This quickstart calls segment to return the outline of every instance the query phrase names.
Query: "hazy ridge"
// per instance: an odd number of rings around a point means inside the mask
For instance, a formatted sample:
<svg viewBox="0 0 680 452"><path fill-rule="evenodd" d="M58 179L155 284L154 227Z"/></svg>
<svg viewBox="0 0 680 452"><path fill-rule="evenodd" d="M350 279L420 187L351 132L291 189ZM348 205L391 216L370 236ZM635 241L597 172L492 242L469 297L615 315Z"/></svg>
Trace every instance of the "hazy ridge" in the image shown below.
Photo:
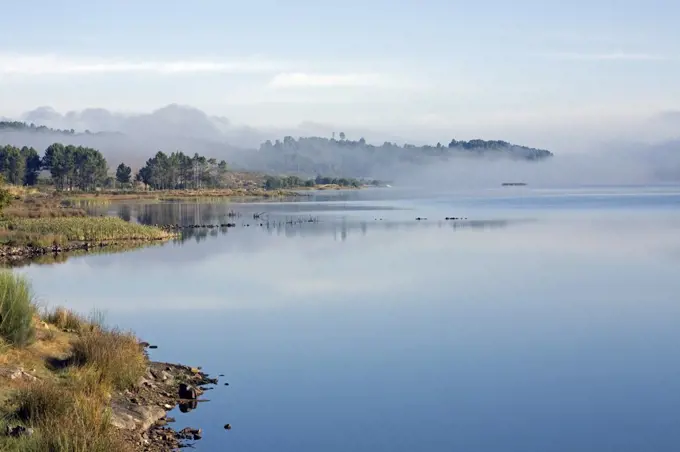
<svg viewBox="0 0 680 452"><path fill-rule="evenodd" d="M26 113L16 123L6 123L0 129L0 143L18 146L32 146L41 151L54 142L86 146L99 149L112 166L124 162L136 169L159 150L168 153L179 150L188 153L197 153L226 160L231 168L285 174L380 178L417 184L436 181L444 185L481 182L495 184L502 181L519 179L539 183L643 183L680 181L680 140L670 140L656 144L623 142L603 145L595 152L553 154L549 151L495 140L454 140L426 145L409 144L398 137L373 134L369 131L345 130L347 136L341 135L341 128L334 133L326 126L306 122L294 129L260 129L233 124L228 118L208 115L196 108L172 104L149 113L141 114L116 113L103 109L90 109L62 114L48 107L42 107Z"/></svg>

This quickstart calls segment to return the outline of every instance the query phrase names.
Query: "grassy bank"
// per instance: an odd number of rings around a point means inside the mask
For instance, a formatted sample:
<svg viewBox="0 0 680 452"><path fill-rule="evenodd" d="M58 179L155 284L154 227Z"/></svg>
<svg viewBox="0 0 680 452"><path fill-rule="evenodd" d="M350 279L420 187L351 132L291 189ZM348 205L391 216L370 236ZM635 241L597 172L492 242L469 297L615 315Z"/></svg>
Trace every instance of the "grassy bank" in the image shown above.
<svg viewBox="0 0 680 452"><path fill-rule="evenodd" d="M196 404L205 384L218 385L217 381L195 367L149 361L145 348L149 345L141 342L131 333L107 327L99 313L86 317L64 308L40 309L35 304L29 282L21 276L5 270L0 272L0 451L57 452L157 452L177 449L186 445L183 440L200 439L200 430L187 428L177 431L168 426L167 413L182 403Z"/></svg>
<svg viewBox="0 0 680 452"><path fill-rule="evenodd" d="M102 191L95 193L73 193L63 195L63 199L68 203L76 206L78 202L89 201L103 204L108 202L142 200L149 201L158 200L156 201L188 200L216 198L271 198L294 197L301 196L297 191L280 189L274 190L269 190L259 188L232 188L185 190L178 189L174 190L155 190L149 191L145 190L135 191Z"/></svg>
<svg viewBox="0 0 680 452"><path fill-rule="evenodd" d="M3 271L0 275L0 339L3 345L0 349L0 425L0 451L109 451L113 452L131 450L130 445L125 444L119 432L110 422L111 414L109 403L114 392L131 388L145 374L147 360L134 335L106 328L97 316L88 319L63 309L40 313L33 301L29 283L22 277ZM4 436L8 426L33 429L33 435Z"/></svg>
<svg viewBox="0 0 680 452"><path fill-rule="evenodd" d="M63 244L73 241L91 241L102 242L122 240L159 240L171 237L168 233L157 228L128 222L119 218L109 217L63 217L61 218L50 218L28 219L22 218L12 219L7 222L7 230L15 235L38 237L42 242L42 246L48 246L52 243Z"/></svg>
<svg viewBox="0 0 680 452"><path fill-rule="evenodd" d="M60 194L49 194L13 187L0 190L10 191L11 197L10 204L3 209L0 218L0 255L5 256L25 255L29 257L51 251L74 250L93 245L106 245L150 242L169 239L175 235L154 227L130 223L118 218L98 217L87 216L83 209L65 201Z"/></svg>

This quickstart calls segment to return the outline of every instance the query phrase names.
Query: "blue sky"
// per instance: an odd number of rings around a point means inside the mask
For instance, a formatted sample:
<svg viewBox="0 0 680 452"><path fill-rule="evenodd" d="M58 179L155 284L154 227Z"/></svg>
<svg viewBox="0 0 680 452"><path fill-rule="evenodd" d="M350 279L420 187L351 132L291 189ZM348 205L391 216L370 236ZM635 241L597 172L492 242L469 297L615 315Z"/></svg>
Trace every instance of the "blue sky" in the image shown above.
<svg viewBox="0 0 680 452"><path fill-rule="evenodd" d="M498 132L500 127L548 127L569 122L586 126L596 121L613 124L680 108L680 1L499 1L388 1L378 0L323 2L309 0L285 1L118 1L34 0L29 7L21 2L8 2L2 9L3 25L0 29L0 115L14 116L43 104L63 111L98 106L121 111L147 111L173 102L192 105L242 124L284 126L306 121L387 129L398 127L445 129L456 127L471 133Z"/></svg>

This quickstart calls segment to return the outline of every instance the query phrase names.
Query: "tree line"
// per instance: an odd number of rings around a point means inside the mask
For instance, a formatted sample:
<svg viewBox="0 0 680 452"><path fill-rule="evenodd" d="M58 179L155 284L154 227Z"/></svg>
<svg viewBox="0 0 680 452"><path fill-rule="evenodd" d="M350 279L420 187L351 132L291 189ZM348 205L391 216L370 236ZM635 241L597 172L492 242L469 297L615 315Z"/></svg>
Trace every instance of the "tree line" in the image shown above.
<svg viewBox="0 0 680 452"><path fill-rule="evenodd" d="M133 181L132 168L124 163L119 164L113 176L109 175L109 165L100 150L87 147L55 143L46 148L42 157L33 147L0 146L0 174L5 182L16 185L32 186L38 183L39 174L43 171L49 173L53 185L59 190L78 190L89 191L104 187L113 187L116 183L120 186L130 186ZM207 158L196 153L191 157L181 152L174 152L168 155L160 151L134 175L134 180L155 189L212 188L221 186L228 167L226 161Z"/></svg>
<svg viewBox="0 0 680 452"><path fill-rule="evenodd" d="M207 158L196 153L191 157L180 151L174 152L169 155L159 151L154 157L149 159L136 175L136 180L156 189L189 189L214 188L222 185L224 176L229 169L225 160L219 161L213 158Z"/></svg>
<svg viewBox="0 0 680 452"><path fill-rule="evenodd" d="M518 145L500 140L488 140L474 139L469 141L452 139L446 144L442 142L430 145L399 144L387 141L376 145L368 143L364 138L348 139L344 133L340 133L340 139L319 137L298 137L286 136L281 140L267 141L262 144L257 152L244 153L235 157L235 164L255 170L276 173L290 173L308 177L317 174L329 175L338 177L375 178L389 178L395 174L400 174L410 166L426 165L463 158L506 159L524 161L539 161L550 158L554 155L547 150Z"/></svg>
<svg viewBox="0 0 680 452"><path fill-rule="evenodd" d="M305 179L294 175L289 176L266 176L265 181L265 188L269 190L276 189L294 188L301 187L314 187L320 185L337 185L343 187L352 187L357 188L366 185L372 185L377 186L382 183L377 180L362 180L354 178L349 178L341 177L341 178L318 176L314 178Z"/></svg>
<svg viewBox="0 0 680 452"><path fill-rule="evenodd" d="M5 182L16 185L35 185L41 168L41 159L38 153L34 148L24 147L20 148L9 145L4 146L0 146L0 172Z"/></svg>

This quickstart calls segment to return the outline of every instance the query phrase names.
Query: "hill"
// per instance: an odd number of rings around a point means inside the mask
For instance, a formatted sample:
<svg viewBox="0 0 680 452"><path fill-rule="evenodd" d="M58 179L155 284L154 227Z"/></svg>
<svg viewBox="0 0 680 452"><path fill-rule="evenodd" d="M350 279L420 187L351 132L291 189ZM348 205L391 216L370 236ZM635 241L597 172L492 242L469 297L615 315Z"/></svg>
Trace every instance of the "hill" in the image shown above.
<svg viewBox="0 0 680 452"><path fill-rule="evenodd" d="M198 109L173 104L147 114L124 115L101 109L89 109L78 112L59 113L48 107L42 107L24 115L25 121L0 121L0 144L27 146L43 149L55 142L98 149L110 163L124 161L136 169L142 166L148 156L160 150L165 152L182 151L188 154L198 153L226 160L231 168L247 171L257 171L313 177L320 174L325 176L391 179L397 172L462 157L480 159L509 159L519 161L536 161L552 157L552 152L497 140L489 141L477 139L466 141L451 140L448 144L441 144L420 146L388 142L378 145L368 143L364 138L354 141L346 139L341 132L339 139L316 136L324 133L317 127L301 127L294 132L299 138L293 138L289 132L282 140L273 141L266 139L285 134L276 130L264 131L231 124L227 118L210 116Z"/></svg>

